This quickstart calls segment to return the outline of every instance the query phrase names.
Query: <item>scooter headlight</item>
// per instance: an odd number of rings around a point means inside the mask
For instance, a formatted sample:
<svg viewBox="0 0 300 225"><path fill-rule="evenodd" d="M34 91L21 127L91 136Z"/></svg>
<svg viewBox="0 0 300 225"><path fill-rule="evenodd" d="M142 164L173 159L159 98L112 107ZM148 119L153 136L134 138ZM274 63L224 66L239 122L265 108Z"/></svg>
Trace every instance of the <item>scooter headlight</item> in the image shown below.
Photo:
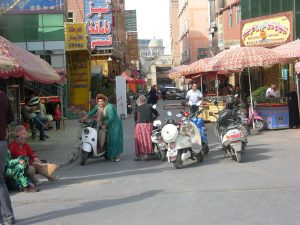
<svg viewBox="0 0 300 225"><path fill-rule="evenodd" d="M89 134L89 129L87 128L84 129L84 134L87 135Z"/></svg>

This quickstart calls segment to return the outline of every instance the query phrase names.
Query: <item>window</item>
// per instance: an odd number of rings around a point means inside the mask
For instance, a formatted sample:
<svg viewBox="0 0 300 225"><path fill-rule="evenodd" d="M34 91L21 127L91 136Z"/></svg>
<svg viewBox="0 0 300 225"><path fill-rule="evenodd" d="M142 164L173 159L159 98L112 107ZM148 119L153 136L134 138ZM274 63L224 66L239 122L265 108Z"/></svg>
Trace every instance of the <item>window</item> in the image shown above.
<svg viewBox="0 0 300 225"><path fill-rule="evenodd" d="M67 22L74 22L74 12L68 12L68 15Z"/></svg>
<svg viewBox="0 0 300 225"><path fill-rule="evenodd" d="M237 5L236 8L236 24L239 24L241 20L241 9L240 5Z"/></svg>
<svg viewBox="0 0 300 225"><path fill-rule="evenodd" d="M232 27L232 9L231 6L228 12L228 26L231 27Z"/></svg>

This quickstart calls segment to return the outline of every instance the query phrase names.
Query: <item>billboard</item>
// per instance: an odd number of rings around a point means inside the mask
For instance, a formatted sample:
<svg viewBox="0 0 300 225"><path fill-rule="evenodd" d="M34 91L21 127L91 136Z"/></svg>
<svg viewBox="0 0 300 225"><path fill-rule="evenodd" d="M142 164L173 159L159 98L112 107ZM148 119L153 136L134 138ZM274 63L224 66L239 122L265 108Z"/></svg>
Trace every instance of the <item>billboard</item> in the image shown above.
<svg viewBox="0 0 300 225"><path fill-rule="evenodd" d="M112 16L112 5L111 0L84 0L84 13L86 25L91 39L91 49L98 49L111 48L113 44L113 33L112 29L113 25Z"/></svg>
<svg viewBox="0 0 300 225"><path fill-rule="evenodd" d="M47 13L64 13L65 0L23 0L19 1L13 0L2 0L0 4L0 15L5 13L8 14L26 14Z"/></svg>
<svg viewBox="0 0 300 225"><path fill-rule="evenodd" d="M66 51L80 50L84 50L87 49L86 30L86 28L85 23L65 23L65 37Z"/></svg>
<svg viewBox="0 0 300 225"><path fill-rule="evenodd" d="M292 41L293 37L293 19L292 12L286 12L284 13L274 14L270 16L266 16L253 19L245 20L241 21L241 46L277 46L283 44L287 42Z"/></svg>
<svg viewBox="0 0 300 225"><path fill-rule="evenodd" d="M126 31L137 31L137 25L136 10L125 10L125 25Z"/></svg>

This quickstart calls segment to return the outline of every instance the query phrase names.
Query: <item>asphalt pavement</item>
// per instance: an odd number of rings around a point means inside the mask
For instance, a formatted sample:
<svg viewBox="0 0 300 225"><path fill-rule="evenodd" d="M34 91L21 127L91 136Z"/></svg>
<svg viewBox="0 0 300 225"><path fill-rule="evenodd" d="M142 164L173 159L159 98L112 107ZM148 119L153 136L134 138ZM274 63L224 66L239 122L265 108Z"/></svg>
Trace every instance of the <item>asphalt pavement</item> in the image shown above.
<svg viewBox="0 0 300 225"><path fill-rule="evenodd" d="M201 163L189 162L185 164L183 169L175 169L172 164L156 160L138 162L134 161L133 119L131 114L124 122L124 152L121 156L121 162L112 162L101 159L88 159L86 166L80 166L78 160L63 166L58 172L61 176L61 181L54 183L45 182L40 186L41 192L37 193L12 193L12 201L15 213L17 224L27 225L32 224L87 225L91 224L112 225L120 224L127 225L181 225L185 224L252 225L295 225L300 224L300 179L298 173L300 166L299 162L300 130L265 131L258 135L249 137L249 141L244 158L244 162L240 164L228 158L224 158L223 154L217 147L217 141L212 132L212 124L207 124L209 131L209 141L211 150ZM69 134L54 136L67 131L59 131L49 138L54 140L50 146L46 146L47 140L43 145L58 157L61 151L69 157L75 148L75 122L73 130L70 121ZM162 121L166 115L166 111L162 109L162 101L158 106ZM49 152L43 156L55 160ZM36 153L44 153L42 149ZM179 110L174 109L173 115Z"/></svg>

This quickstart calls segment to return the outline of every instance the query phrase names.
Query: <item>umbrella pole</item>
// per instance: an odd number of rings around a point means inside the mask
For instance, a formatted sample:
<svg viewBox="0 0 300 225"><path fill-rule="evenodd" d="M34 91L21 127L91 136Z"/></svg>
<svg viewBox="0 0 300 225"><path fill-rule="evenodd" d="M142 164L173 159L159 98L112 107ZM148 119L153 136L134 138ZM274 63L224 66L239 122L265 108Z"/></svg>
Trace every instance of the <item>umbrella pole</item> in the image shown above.
<svg viewBox="0 0 300 225"><path fill-rule="evenodd" d="M240 101L242 101L241 90L242 89L241 82L241 72L239 72L239 93Z"/></svg>
<svg viewBox="0 0 300 225"><path fill-rule="evenodd" d="M203 86L202 81L203 83L202 74L201 76L201 86L202 98L201 105L203 108L204 95Z"/></svg>
<svg viewBox="0 0 300 225"><path fill-rule="evenodd" d="M218 100L218 89L219 85L218 80L218 76L216 72L216 83L217 89L216 87L217 93L217 102Z"/></svg>
<svg viewBox="0 0 300 225"><path fill-rule="evenodd" d="M248 69L248 73L249 85L250 95L251 109L252 113L251 111L252 115L253 115L254 106L253 105L252 90L251 84L250 71L249 66ZM255 127L254 118L252 121L253 129L255 129Z"/></svg>

